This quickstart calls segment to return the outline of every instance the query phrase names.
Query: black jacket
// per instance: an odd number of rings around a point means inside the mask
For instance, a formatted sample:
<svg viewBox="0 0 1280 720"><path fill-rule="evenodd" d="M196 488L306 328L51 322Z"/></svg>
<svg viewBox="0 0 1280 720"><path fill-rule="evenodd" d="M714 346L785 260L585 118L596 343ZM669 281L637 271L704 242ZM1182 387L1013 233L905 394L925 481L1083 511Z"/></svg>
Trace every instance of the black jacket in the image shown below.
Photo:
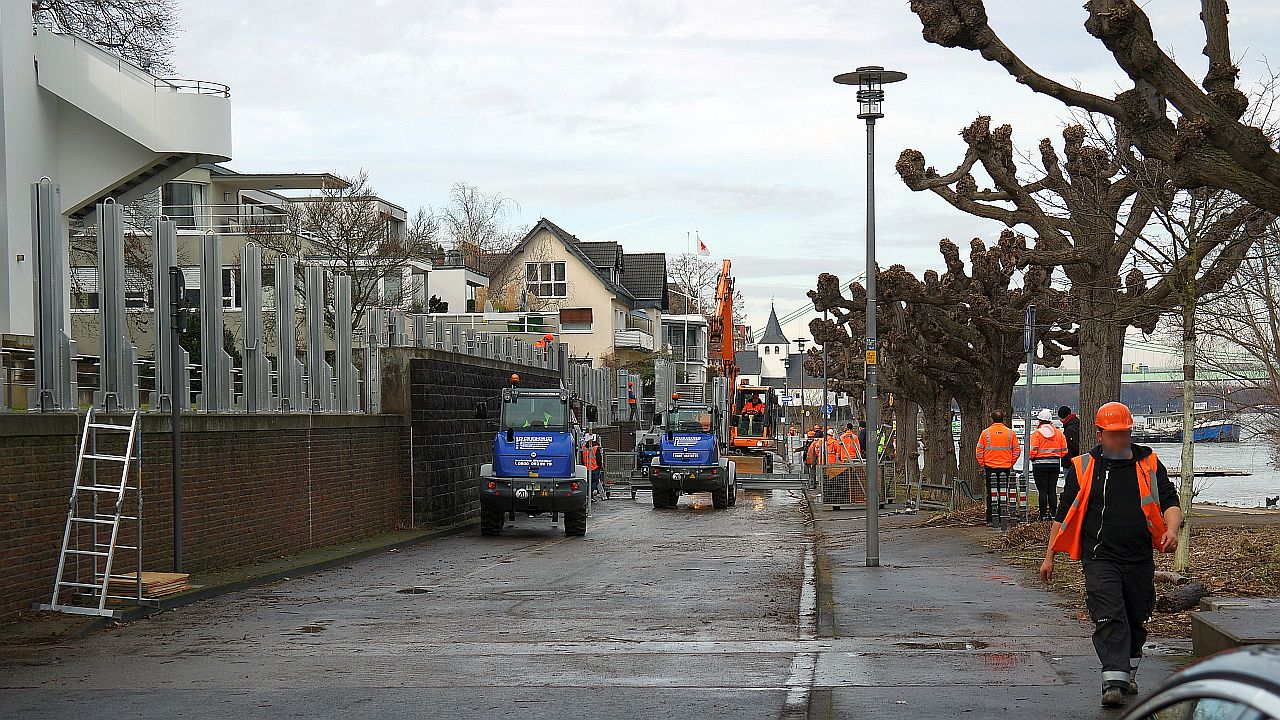
<svg viewBox="0 0 1280 720"><path fill-rule="evenodd" d="M1080 435L1080 417L1073 413L1063 420L1063 432L1067 442L1068 455L1064 457L1064 464L1067 464L1069 460L1081 454Z"/></svg>
<svg viewBox="0 0 1280 720"><path fill-rule="evenodd" d="M1081 532L1081 557L1085 560L1104 560L1129 563L1151 562L1153 550L1151 535L1141 508L1137 477L1136 463L1154 452L1146 446L1133 445L1133 458L1125 460L1110 460L1103 458L1100 445L1089 452L1094 461L1092 484ZM1178 489L1170 482L1166 467L1157 460L1156 488L1162 512L1179 504ZM1059 502L1056 520L1062 522L1079 492L1079 484L1073 462L1066 471L1064 491Z"/></svg>

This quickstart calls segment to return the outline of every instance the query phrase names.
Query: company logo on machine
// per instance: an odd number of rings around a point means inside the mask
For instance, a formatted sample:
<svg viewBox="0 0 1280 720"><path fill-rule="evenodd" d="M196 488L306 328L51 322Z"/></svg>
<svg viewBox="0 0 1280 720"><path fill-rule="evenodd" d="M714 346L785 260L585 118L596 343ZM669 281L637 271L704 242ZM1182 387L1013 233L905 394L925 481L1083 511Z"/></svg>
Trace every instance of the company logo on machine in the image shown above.
<svg viewBox="0 0 1280 720"><path fill-rule="evenodd" d="M554 438L550 436L533 435L527 436L524 435L515 437L515 447L518 449L539 450L546 449L550 445Z"/></svg>
<svg viewBox="0 0 1280 720"><path fill-rule="evenodd" d="M693 446L698 444L701 442L701 438L694 436L678 436L674 438L674 444L677 446Z"/></svg>

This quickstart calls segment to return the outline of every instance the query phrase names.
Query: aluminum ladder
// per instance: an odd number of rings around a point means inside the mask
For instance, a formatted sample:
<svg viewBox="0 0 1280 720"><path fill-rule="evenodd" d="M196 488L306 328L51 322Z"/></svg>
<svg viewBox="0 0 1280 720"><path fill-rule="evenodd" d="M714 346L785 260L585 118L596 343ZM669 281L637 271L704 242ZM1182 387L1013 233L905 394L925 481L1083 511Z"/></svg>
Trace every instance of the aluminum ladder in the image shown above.
<svg viewBox="0 0 1280 720"><path fill-rule="evenodd" d="M96 409L90 408L85 417L51 603L36 605L37 609L76 614L120 618L122 610L107 608L107 600L124 600L142 604L142 515L140 414L134 410L128 426L98 421ZM135 572L131 575L112 574L118 551L135 552ZM120 531L123 521L134 524L135 542L131 545L120 545ZM112 595L112 581L134 583L135 595ZM124 515L127 500L132 493L135 504L134 515ZM99 443L99 433L104 434L102 447ZM99 462L107 466L99 473Z"/></svg>

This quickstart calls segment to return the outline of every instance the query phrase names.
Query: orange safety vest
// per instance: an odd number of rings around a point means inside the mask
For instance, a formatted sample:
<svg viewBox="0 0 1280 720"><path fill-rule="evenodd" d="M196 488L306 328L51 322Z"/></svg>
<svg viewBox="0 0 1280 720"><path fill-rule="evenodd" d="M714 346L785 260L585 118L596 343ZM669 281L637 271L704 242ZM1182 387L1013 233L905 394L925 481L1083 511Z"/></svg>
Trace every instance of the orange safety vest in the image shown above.
<svg viewBox="0 0 1280 720"><path fill-rule="evenodd" d="M1012 430L1002 424L996 423L984 430L976 447L976 457L979 464L983 466L999 469L1007 469L1013 467L1021 452L1017 436Z"/></svg>
<svg viewBox="0 0 1280 720"><path fill-rule="evenodd" d="M841 437L843 447L848 458L860 458L862 455L860 444L856 433L851 430L845 430Z"/></svg>
<svg viewBox="0 0 1280 720"><path fill-rule="evenodd" d="M583 464L589 472L599 469L599 446L590 445L583 448Z"/></svg>
<svg viewBox="0 0 1280 720"><path fill-rule="evenodd" d="M1048 458L1059 459L1066 456L1068 452L1067 441L1063 432L1052 425L1047 425L1055 431L1052 437L1046 438L1038 428L1032 432L1030 442L1030 456L1032 460Z"/></svg>
<svg viewBox="0 0 1280 720"><path fill-rule="evenodd" d="M747 400L743 407L743 414L762 414L765 408L764 404L760 402L753 403Z"/></svg>
<svg viewBox="0 0 1280 720"><path fill-rule="evenodd" d="M1090 494L1094 459L1090 453L1073 459L1074 468L1079 485L1079 490L1063 521L1058 535L1051 547L1054 552L1067 552L1074 561L1081 558L1081 537L1083 522ZM1157 455L1153 452L1137 464L1137 474L1142 511L1145 516L1154 549L1161 550L1159 543L1166 531L1166 527L1158 498L1153 490L1153 477L1157 474L1158 462Z"/></svg>
<svg viewBox="0 0 1280 720"><path fill-rule="evenodd" d="M828 436L824 438L816 438L810 444L806 454L806 462L811 465L818 464L822 459L823 448L826 448L826 459L828 463L845 460L844 449L834 436Z"/></svg>

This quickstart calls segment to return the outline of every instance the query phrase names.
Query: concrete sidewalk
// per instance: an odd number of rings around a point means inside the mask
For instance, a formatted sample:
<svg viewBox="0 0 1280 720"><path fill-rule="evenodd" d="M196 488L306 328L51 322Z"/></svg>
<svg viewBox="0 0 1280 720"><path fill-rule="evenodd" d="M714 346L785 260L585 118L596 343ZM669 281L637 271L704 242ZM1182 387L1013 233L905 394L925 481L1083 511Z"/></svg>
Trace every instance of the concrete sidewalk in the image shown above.
<svg viewBox="0 0 1280 720"><path fill-rule="evenodd" d="M867 644L866 652L848 653L847 662L879 669L867 674L866 684L852 687L814 687L810 699L810 718L1008 717L1021 711L1064 718L1118 717L1121 713L1102 709L1100 667L1090 641L1091 626L1060 605L1063 599L1041 585L1037 577L1009 564L982 544L993 532L984 528L918 528L925 515L889 515L881 520L880 568L865 567L865 513L816 511L818 626L820 636L861 640ZM1138 680L1144 693L1191 659L1189 641L1152 638Z"/></svg>

